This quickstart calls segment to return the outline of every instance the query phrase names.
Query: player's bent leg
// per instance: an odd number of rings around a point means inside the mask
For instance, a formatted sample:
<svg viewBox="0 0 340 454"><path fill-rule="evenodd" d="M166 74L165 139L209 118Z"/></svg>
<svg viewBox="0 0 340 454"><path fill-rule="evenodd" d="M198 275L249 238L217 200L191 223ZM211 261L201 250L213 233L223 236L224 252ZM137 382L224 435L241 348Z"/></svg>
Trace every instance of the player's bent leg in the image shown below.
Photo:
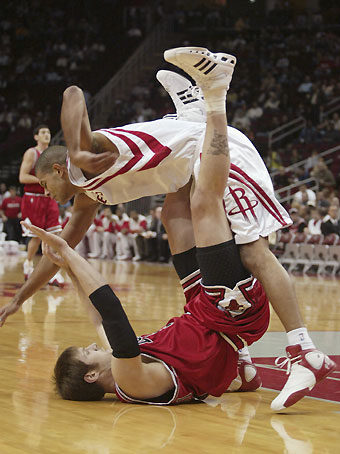
<svg viewBox="0 0 340 454"><path fill-rule="evenodd" d="M288 379L284 387L272 404L272 410L278 411L293 405L310 392L315 384L323 380L334 370L335 364L324 353L317 351L307 331L304 326L292 280L269 249L265 239L261 238L252 243L240 245L240 251L243 264L262 284L270 301L286 330L288 339L287 358L283 365L287 364Z"/></svg>
<svg viewBox="0 0 340 454"><path fill-rule="evenodd" d="M285 269L281 265L269 249L267 240L261 238L254 242L240 245L240 252L242 261L244 265L262 284L266 292L267 296L284 327L287 332L304 326L303 320L299 309L296 295L293 283Z"/></svg>

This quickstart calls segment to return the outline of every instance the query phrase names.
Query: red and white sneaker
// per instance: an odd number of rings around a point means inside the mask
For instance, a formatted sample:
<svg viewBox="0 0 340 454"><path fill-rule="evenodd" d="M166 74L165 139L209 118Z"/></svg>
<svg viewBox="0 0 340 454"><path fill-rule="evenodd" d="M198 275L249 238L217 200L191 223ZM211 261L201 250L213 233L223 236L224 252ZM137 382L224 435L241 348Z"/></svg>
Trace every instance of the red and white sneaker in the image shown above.
<svg viewBox="0 0 340 454"><path fill-rule="evenodd" d="M58 287L63 288L65 284L65 281L63 277L59 271L50 279L50 280L48 283L49 285Z"/></svg>
<svg viewBox="0 0 340 454"><path fill-rule="evenodd" d="M238 376L233 380L228 389L227 392L245 392L254 391L260 388L262 384L261 378L260 377L255 366L251 363L242 359L238 361Z"/></svg>
<svg viewBox="0 0 340 454"><path fill-rule="evenodd" d="M172 71L164 70L159 70L156 75L157 79L169 94L176 108L176 118L180 120L198 122L202 123L206 121L206 114L204 100L201 91L198 86L193 86L191 82L183 76ZM166 116L164 117L168 118L170 117Z"/></svg>
<svg viewBox="0 0 340 454"><path fill-rule="evenodd" d="M195 80L198 86L204 90L207 89L214 90L218 88L224 88L228 90L232 77L233 71L237 61L235 57L231 55L222 53L213 53L206 48L194 47L180 47L167 50L164 53L164 59L169 62L181 68Z"/></svg>
<svg viewBox="0 0 340 454"><path fill-rule="evenodd" d="M335 369L336 365L327 355L315 349L302 350L300 344L286 347L287 357L280 357L276 359L275 364L282 368L287 364L287 373L289 377L284 387L277 397L271 402L271 410L278 411L287 408L291 406L310 393L314 386L325 378Z"/></svg>
<svg viewBox="0 0 340 454"><path fill-rule="evenodd" d="M34 271L33 262L26 259L23 264L23 269L25 282L28 279L33 272Z"/></svg>

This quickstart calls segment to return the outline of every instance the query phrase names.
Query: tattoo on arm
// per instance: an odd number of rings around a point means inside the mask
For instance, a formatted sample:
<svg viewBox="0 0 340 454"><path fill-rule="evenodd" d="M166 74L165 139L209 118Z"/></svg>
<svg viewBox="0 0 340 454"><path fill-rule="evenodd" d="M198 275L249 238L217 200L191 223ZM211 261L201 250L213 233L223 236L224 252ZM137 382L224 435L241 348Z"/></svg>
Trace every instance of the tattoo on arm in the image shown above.
<svg viewBox="0 0 340 454"><path fill-rule="evenodd" d="M207 153L209 154L216 155L222 155L229 156L229 149L227 136L225 134L221 134L219 133L215 130Z"/></svg>

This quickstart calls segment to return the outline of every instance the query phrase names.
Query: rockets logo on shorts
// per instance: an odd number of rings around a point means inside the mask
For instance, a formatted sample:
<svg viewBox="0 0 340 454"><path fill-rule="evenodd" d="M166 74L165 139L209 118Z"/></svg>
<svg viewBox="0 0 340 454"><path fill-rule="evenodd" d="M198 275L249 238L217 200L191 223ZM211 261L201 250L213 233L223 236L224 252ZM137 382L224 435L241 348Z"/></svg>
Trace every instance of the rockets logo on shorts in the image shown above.
<svg viewBox="0 0 340 454"><path fill-rule="evenodd" d="M237 205L229 211L227 215L231 216L239 214L242 214L244 219L249 222L253 222L249 218L247 212L248 210L252 217L253 217L254 221L258 223L258 220L254 208L259 204L258 200L250 200L245 194L245 190L241 187L233 189L234 188L230 187L229 188L230 193Z"/></svg>

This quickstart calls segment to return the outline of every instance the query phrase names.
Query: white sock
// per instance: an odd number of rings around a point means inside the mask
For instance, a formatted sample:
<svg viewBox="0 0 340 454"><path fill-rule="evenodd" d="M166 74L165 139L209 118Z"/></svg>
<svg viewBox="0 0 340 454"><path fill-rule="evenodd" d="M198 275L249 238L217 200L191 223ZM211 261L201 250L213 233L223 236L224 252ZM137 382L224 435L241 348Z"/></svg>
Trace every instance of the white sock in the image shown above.
<svg viewBox="0 0 340 454"><path fill-rule="evenodd" d="M214 90L208 90L204 91L204 97L205 105L207 113L210 112L225 113L226 111L226 93L227 93L226 89L219 89L221 88Z"/></svg>
<svg viewBox="0 0 340 454"><path fill-rule="evenodd" d="M288 344L290 345L294 345L298 344L301 345L302 350L316 348L311 339L306 328L305 327L301 327L287 332Z"/></svg>
<svg viewBox="0 0 340 454"><path fill-rule="evenodd" d="M241 359L251 363L252 362L251 357L249 352L248 347L245 347L239 350L238 351L239 355L239 359Z"/></svg>

